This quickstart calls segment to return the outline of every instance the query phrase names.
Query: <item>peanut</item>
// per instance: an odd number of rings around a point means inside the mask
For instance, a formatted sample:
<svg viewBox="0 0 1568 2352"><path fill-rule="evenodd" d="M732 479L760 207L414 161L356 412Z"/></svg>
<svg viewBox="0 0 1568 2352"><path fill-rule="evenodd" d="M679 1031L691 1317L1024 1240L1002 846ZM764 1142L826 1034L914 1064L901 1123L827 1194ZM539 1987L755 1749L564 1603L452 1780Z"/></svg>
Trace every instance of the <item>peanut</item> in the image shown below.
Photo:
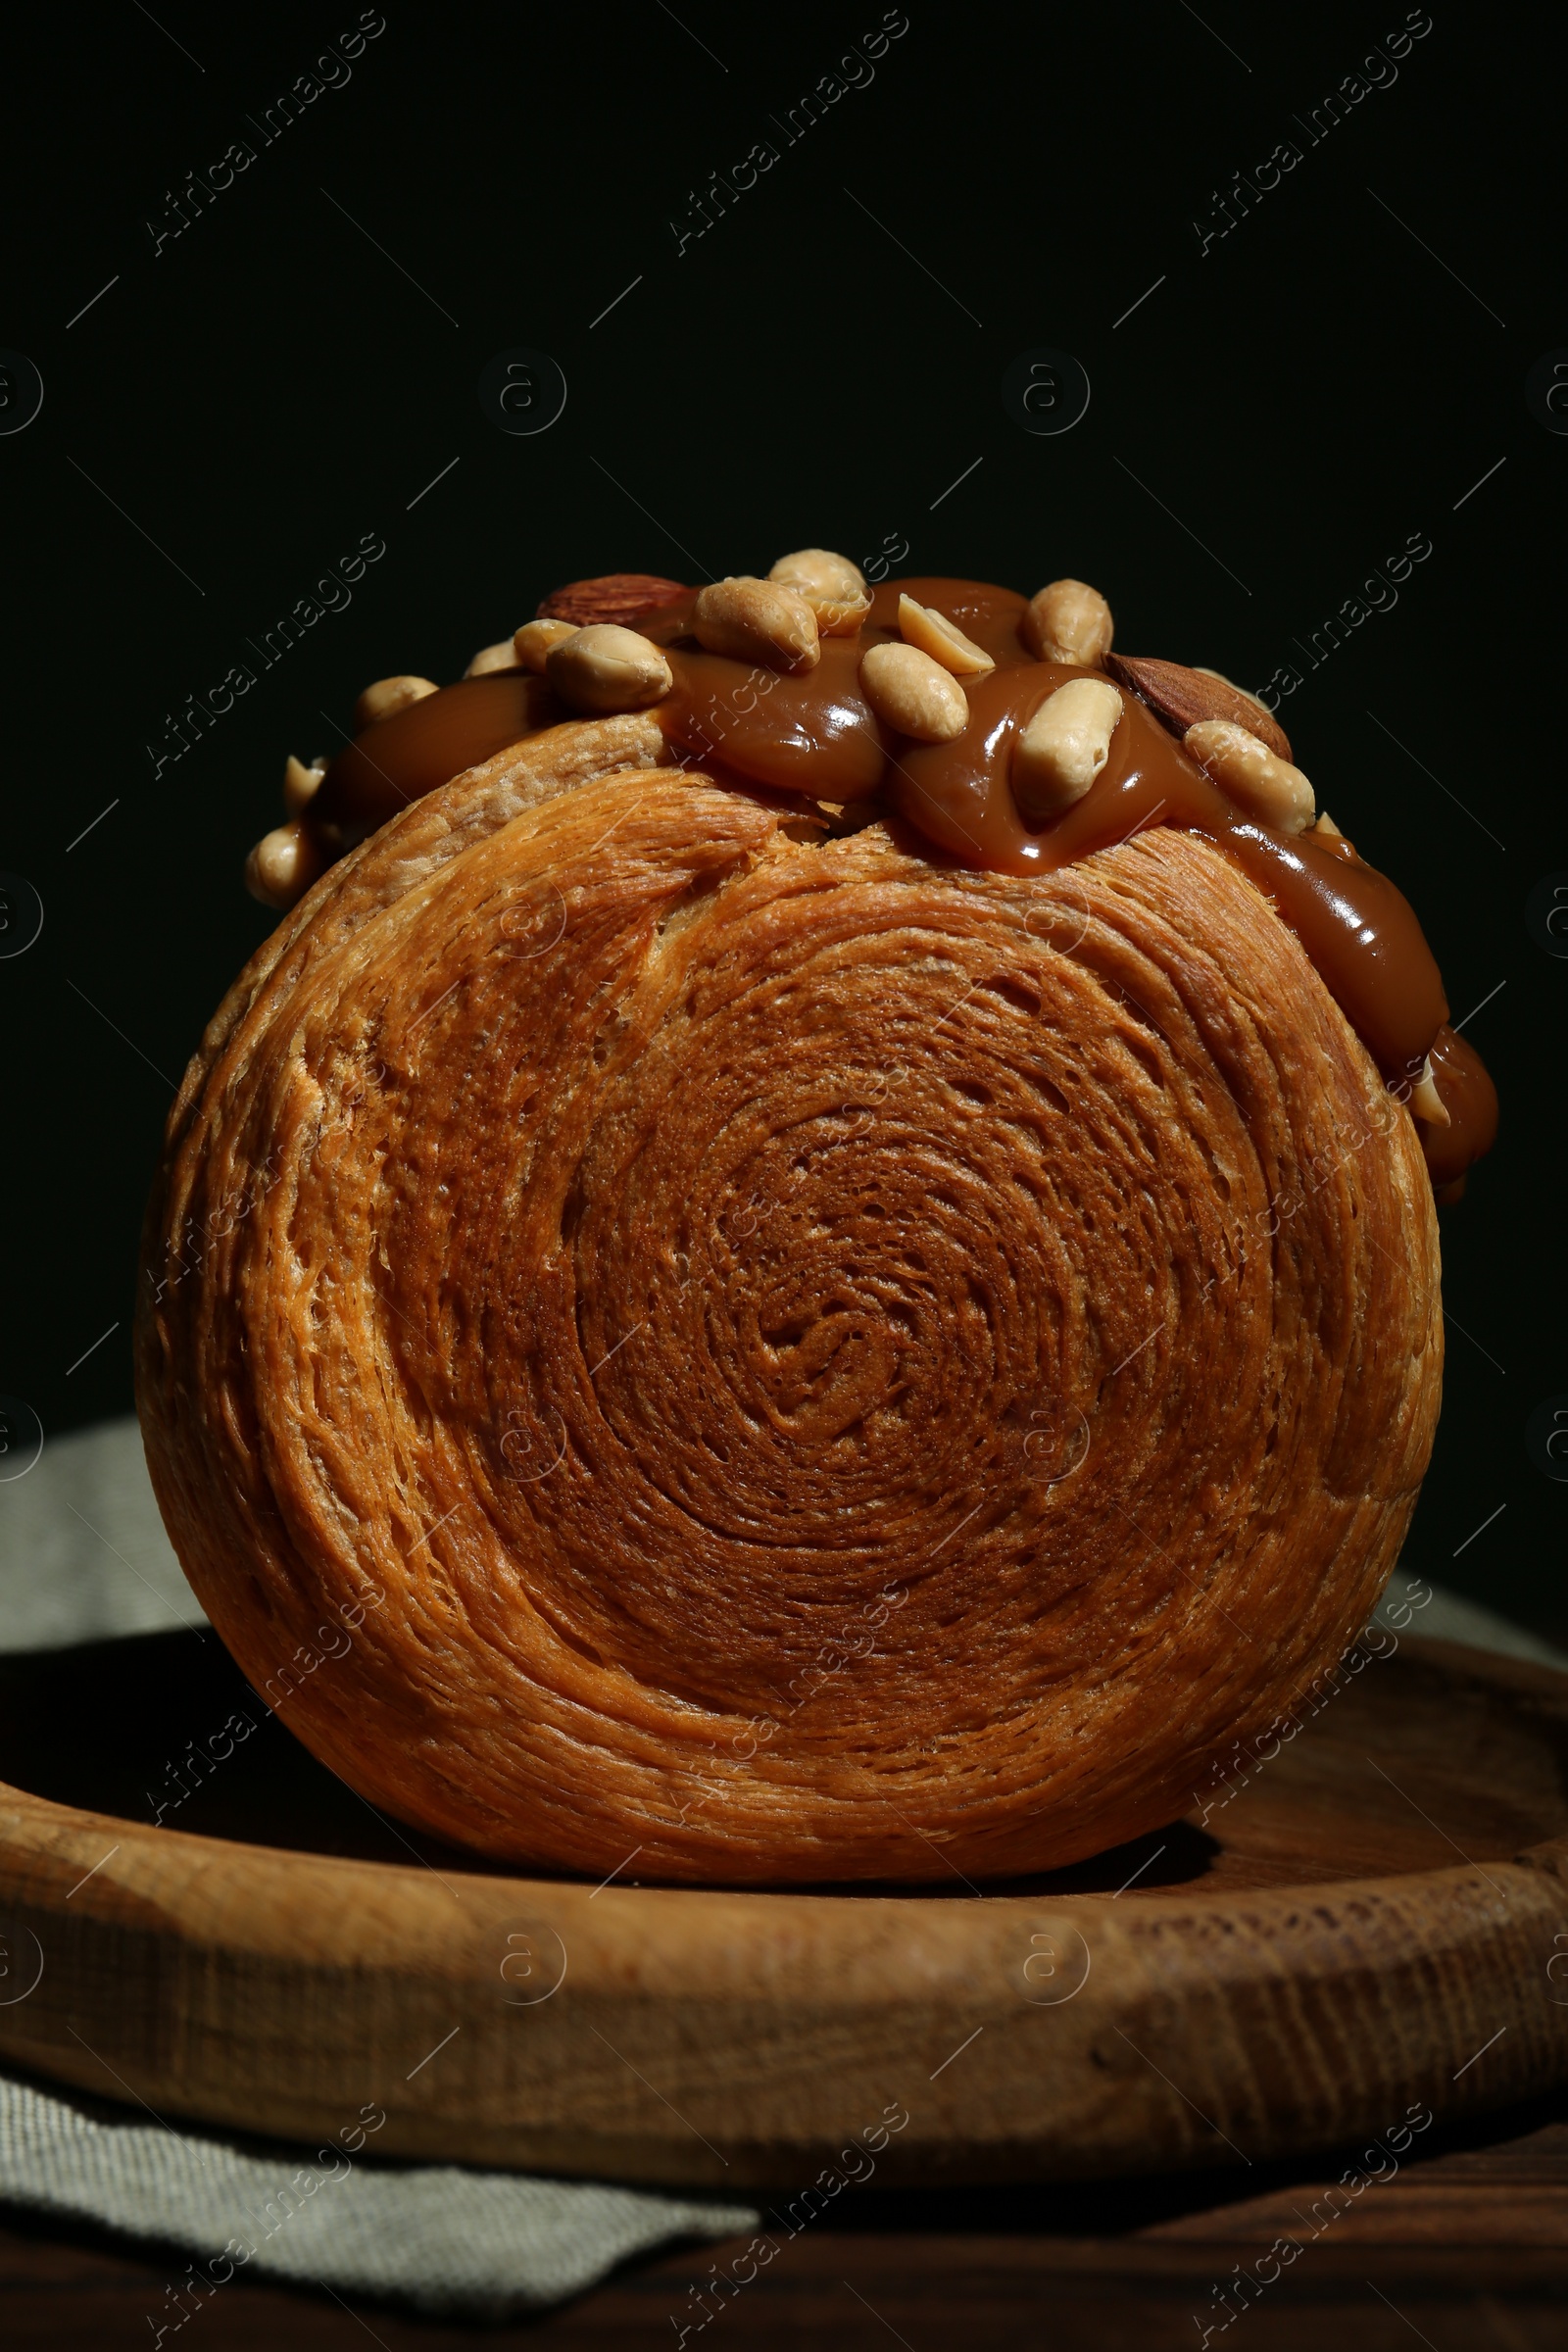
<svg viewBox="0 0 1568 2352"><path fill-rule="evenodd" d="M870 592L858 567L842 556L813 547L781 558L770 567L769 580L797 591L812 607L820 635L856 635L870 608Z"/></svg>
<svg viewBox="0 0 1568 2352"><path fill-rule="evenodd" d="M696 601L693 625L698 641L710 651L789 673L800 673L815 667L821 656L816 615L806 596L792 586L748 576L731 576L703 588Z"/></svg>
<svg viewBox="0 0 1568 2352"><path fill-rule="evenodd" d="M1444 1127L1451 1125L1450 1115L1436 1085L1431 1056L1427 1054L1421 1072L1410 1092L1409 1104L1412 1115L1429 1123Z"/></svg>
<svg viewBox="0 0 1568 2352"><path fill-rule="evenodd" d="M963 691L950 672L923 651L904 643L884 643L868 649L859 664L859 684L875 716L900 733L923 742L949 742L962 733L968 722L968 706Z"/></svg>
<svg viewBox="0 0 1568 2352"><path fill-rule="evenodd" d="M307 765L291 755L286 760L283 783L283 798L285 808L291 817L301 814L318 788L325 772L325 760Z"/></svg>
<svg viewBox="0 0 1568 2352"><path fill-rule="evenodd" d="M1061 814L1087 793L1106 763L1112 737L1123 711L1120 692L1107 681L1086 678L1065 683L1049 696L1016 738L1011 755L1010 778L1014 799L1025 821L1039 826Z"/></svg>
<svg viewBox="0 0 1568 2352"><path fill-rule="evenodd" d="M480 649L471 660L464 674L466 678L498 671L511 670L520 666L512 638Z"/></svg>
<svg viewBox="0 0 1568 2352"><path fill-rule="evenodd" d="M355 732L361 731L439 690L434 682L416 675L397 675L378 680L366 688L356 702L353 713Z"/></svg>
<svg viewBox="0 0 1568 2352"><path fill-rule="evenodd" d="M1046 585L1032 598L1020 627L1025 641L1038 660L1089 668L1099 666L1112 646L1113 622L1109 607L1098 591L1075 579L1061 579Z"/></svg>
<svg viewBox="0 0 1568 2352"><path fill-rule="evenodd" d="M244 871L245 886L250 895L265 905L283 910L293 906L323 870L327 861L318 841L302 821L298 819L267 834L249 853Z"/></svg>
<svg viewBox="0 0 1568 2352"><path fill-rule="evenodd" d="M672 685L672 670L661 648L639 633L614 623L598 623L574 630L557 643L547 656L545 673L552 688L574 709L597 714L620 713L644 708L665 697Z"/></svg>
<svg viewBox="0 0 1568 2352"><path fill-rule="evenodd" d="M546 617L532 620L518 627L512 643L521 665L539 676L545 674L548 657L555 647L576 633L577 624L557 618Z"/></svg>
<svg viewBox="0 0 1568 2352"><path fill-rule="evenodd" d="M901 594L898 612L900 632L906 642L926 653L952 674L959 677L984 675L996 667L994 660L968 638L950 618L934 609L922 606L906 594Z"/></svg>
<svg viewBox="0 0 1568 2352"><path fill-rule="evenodd" d="M1285 834L1298 834L1312 824L1316 812L1312 786L1303 772L1276 755L1243 726L1227 720L1204 720L1186 730L1184 749L1243 810Z"/></svg>

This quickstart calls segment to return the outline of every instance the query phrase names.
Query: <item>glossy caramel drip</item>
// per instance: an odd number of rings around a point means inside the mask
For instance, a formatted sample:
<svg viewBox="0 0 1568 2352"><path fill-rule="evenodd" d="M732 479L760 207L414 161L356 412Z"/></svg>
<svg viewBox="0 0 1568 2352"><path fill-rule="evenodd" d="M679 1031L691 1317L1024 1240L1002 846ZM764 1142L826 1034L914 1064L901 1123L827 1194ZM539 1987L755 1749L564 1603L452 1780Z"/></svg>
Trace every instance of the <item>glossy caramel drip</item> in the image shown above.
<svg viewBox="0 0 1568 2352"><path fill-rule="evenodd" d="M1446 1128L1423 1121L1417 1125L1430 1174L1441 1199L1448 1187L1461 1183L1466 1169L1492 1148L1498 1124L1498 1101L1494 1085L1478 1052L1459 1034L1446 1024L1439 1031L1431 1049L1433 1075L1450 1122Z"/></svg>
<svg viewBox="0 0 1568 2352"><path fill-rule="evenodd" d="M988 583L931 574L887 581L875 590L861 641L899 636L898 608L902 594L943 612L1002 667L1033 664L1034 658L1018 633L1029 602L1018 593Z"/></svg>
<svg viewBox="0 0 1568 2352"><path fill-rule="evenodd" d="M521 668L469 677L415 703L368 727L334 757L309 808L312 824L337 830L346 846L374 829L406 806L527 735L578 715L557 700L541 677Z"/></svg>
<svg viewBox="0 0 1568 2352"><path fill-rule="evenodd" d="M673 748L698 760L717 761L732 774L761 785L838 803L865 802L877 798L898 739L876 722L858 685L861 641L831 637L823 642L818 665L801 676L755 668L690 645L670 645L667 651L675 680L674 691L657 710L661 726Z"/></svg>
<svg viewBox="0 0 1568 2352"><path fill-rule="evenodd" d="M1301 940L1320 974L1387 1076L1415 1075L1447 1009L1436 964L1408 904L1390 881L1358 859L1343 858L1302 836L1287 837L1240 813L1141 703L1126 695L1105 766L1092 789L1067 813L1038 832L1026 827L1010 793L1008 764L1013 737L1060 683L1083 672L1032 662L1026 668L999 669L970 687L971 727L952 744L904 746L889 777L889 799L906 819L957 858L1019 875L1048 872L1114 845L1152 824L1172 824L1206 836L1241 864Z"/></svg>
<svg viewBox="0 0 1568 2352"><path fill-rule="evenodd" d="M1408 902L1342 839L1287 836L1237 809L1144 705L1127 690L1105 766L1088 793L1062 816L1039 830L1025 824L1012 796L1008 772L1014 737L1058 684L1087 673L1035 661L1019 635L1027 600L991 583L925 575L880 585L858 638L824 638L814 668L794 676L707 652L691 636L694 593L638 617L638 626L667 651L675 686L655 713L679 764L701 764L725 780L845 806L881 800L936 849L966 864L1021 875L1050 872L1124 841L1152 824L1174 825L1205 836L1247 873L1301 942L1323 980L1390 1082L1414 1081L1429 1051L1450 1127L1420 1126L1435 1184L1449 1185L1490 1146L1496 1127L1496 1095L1475 1052L1444 1026L1448 1012L1438 968ZM412 801L526 735L573 716L537 675L519 669L464 680L368 729L332 760L311 808L311 823L340 843L356 840ZM897 638L901 592L947 614L996 662L993 672L964 681L971 722L956 742L919 745L895 736L874 717L859 688L859 662L869 645Z"/></svg>
<svg viewBox="0 0 1568 2352"><path fill-rule="evenodd" d="M870 645L897 639L900 592L941 608L1001 664L1036 666L1016 631L1027 601L1016 593L978 582L929 576L886 583L878 589L858 637L823 639L816 667L801 675L785 675L706 652L690 639L691 604L662 611L643 621L644 632L666 648L675 673L675 692L658 713L666 738L681 752L715 761L746 781L845 805L881 798L901 740L875 719L859 688L859 662Z"/></svg>

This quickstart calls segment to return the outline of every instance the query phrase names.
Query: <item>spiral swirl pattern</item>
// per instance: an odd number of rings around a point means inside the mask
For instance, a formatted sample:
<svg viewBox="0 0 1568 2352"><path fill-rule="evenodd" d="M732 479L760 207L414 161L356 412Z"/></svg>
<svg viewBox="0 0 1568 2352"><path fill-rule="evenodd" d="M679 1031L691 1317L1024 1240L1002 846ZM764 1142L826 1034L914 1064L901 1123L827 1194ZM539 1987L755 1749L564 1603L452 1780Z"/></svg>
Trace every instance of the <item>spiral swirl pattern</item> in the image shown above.
<svg viewBox="0 0 1568 2352"><path fill-rule="evenodd" d="M376 1804L491 1854L592 1872L761 1883L997 1877L1068 1863L1186 1810L1217 1753L1276 1718L1358 1630L1401 1541L1430 1446L1442 1364L1435 1218L1416 1136L1285 926L1214 849L1159 830L1041 881L941 867L876 826L822 842L755 798L656 767L634 720L563 730L462 779L407 811L324 878L239 983L183 1087L147 1227L139 1395L156 1486L185 1568L225 1642L304 1741Z"/></svg>

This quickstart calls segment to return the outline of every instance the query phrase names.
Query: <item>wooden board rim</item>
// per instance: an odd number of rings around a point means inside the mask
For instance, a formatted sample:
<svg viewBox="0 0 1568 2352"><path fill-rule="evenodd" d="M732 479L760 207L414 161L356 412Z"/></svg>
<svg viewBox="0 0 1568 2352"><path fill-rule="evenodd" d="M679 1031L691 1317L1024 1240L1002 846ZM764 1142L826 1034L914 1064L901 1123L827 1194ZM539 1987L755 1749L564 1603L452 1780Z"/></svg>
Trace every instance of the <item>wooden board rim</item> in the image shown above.
<svg viewBox="0 0 1568 2352"><path fill-rule="evenodd" d="M1545 1968L1568 1943L1568 1838L1553 1838L1507 1862L1247 1892L1153 1889L1122 1905L1098 1894L966 1898L626 1887L469 1875L254 1846L88 1813L0 1785L0 1906L19 1982L34 1937L42 1974L25 1998L0 1998L0 2055L42 2076L179 2118L303 2141L335 2136L368 2105L386 2112L373 2153L669 2184L798 2190L878 2132L877 2178L887 2181L1068 2178L1264 2159L1391 2128L1412 2102L1449 2118L1568 2082L1568 2018ZM1409 1645L1507 1693L1532 1689L1568 1703L1568 1676L1431 1642ZM1487 2062L1454 2071L1492 2036Z"/></svg>

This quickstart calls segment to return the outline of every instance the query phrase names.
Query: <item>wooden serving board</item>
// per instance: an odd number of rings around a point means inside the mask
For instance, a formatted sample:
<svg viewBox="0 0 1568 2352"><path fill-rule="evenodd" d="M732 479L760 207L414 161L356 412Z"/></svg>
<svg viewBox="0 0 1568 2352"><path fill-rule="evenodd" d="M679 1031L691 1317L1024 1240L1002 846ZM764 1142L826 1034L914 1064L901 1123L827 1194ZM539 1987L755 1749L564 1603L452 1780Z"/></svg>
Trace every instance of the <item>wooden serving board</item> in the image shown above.
<svg viewBox="0 0 1568 2352"><path fill-rule="evenodd" d="M629 1868L604 1887L493 1871L381 1821L269 1721L213 1638L179 1634L0 1664L0 2056L46 2077L174 2117L324 2144L384 2112L371 2151L643 2181L801 2192L825 2169L890 2181L1049 2180L1276 2158L1511 2101L1568 2082L1568 1676L1418 1638L1368 1666L1222 1805L1073 1871L997 1890L740 1893L638 1886ZM218 1731L231 1712L256 1723L240 1742Z"/></svg>

